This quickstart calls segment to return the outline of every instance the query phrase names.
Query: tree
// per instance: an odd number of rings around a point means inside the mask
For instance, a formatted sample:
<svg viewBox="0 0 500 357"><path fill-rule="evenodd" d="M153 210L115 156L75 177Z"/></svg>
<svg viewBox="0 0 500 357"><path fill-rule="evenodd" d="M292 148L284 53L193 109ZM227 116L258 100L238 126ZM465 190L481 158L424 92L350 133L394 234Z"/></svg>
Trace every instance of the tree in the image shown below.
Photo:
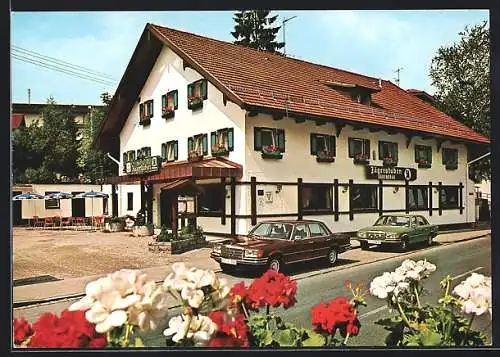
<svg viewBox="0 0 500 357"><path fill-rule="evenodd" d="M234 19L236 23L234 29L231 33L235 39L234 43L244 46L271 52L280 53L276 51L284 47L284 42L276 42L276 36L281 26L272 26L278 15L269 17L270 11L266 10L244 10L233 14L235 15Z"/></svg>
<svg viewBox="0 0 500 357"><path fill-rule="evenodd" d="M460 32L460 41L450 46L442 46L431 62L430 75L433 86L437 89L435 95L437 107L479 133L489 138L491 118L490 107L490 38L488 25L486 21L470 28L466 26L464 31ZM488 157L471 165L470 170L471 178L477 181L491 178L491 170L490 161Z"/></svg>

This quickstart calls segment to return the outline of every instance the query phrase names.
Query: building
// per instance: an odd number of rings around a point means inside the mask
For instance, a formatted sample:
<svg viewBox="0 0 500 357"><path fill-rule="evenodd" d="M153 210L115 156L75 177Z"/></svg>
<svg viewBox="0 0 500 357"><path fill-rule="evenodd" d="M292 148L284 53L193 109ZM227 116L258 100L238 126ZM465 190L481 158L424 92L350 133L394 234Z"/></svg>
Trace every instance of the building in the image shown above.
<svg viewBox="0 0 500 357"><path fill-rule="evenodd" d="M474 183L467 178L467 162L488 150L489 140L389 81L269 53L147 23L122 78L95 142L96 147L120 159L120 175L109 179L113 193L118 192L121 215L145 209L148 220L158 226L165 225L174 229L191 222L202 226L207 233L216 235L243 234L259 221L266 219L310 218L324 221L333 231L351 232L373 223L379 215L389 212L419 212L438 225L465 225L474 222Z"/></svg>

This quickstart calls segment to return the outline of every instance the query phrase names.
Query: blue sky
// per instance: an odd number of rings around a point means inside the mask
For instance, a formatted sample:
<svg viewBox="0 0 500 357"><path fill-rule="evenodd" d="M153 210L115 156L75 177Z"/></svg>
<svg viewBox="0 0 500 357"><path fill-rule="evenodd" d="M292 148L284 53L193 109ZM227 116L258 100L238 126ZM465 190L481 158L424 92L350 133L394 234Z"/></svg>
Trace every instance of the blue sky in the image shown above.
<svg viewBox="0 0 500 357"><path fill-rule="evenodd" d="M405 89L415 88L434 93L428 74L431 62L439 47L451 44L459 40L459 33L466 25L471 26L489 19L489 10L363 11L273 11L278 17L279 22L286 17L298 16L286 24L286 51L289 55L305 60L393 81L396 76L395 69L402 66L400 86ZM118 82L122 75L146 23L149 22L226 41L232 41L233 15L231 11L170 12L76 12L12 13L11 44L32 51L112 76ZM28 102L27 89L31 88L31 103L43 103L51 95L57 102L67 104L100 104L99 94L105 91L114 92L116 85L103 85L50 70L12 58L12 102ZM280 30L279 39L283 36Z"/></svg>

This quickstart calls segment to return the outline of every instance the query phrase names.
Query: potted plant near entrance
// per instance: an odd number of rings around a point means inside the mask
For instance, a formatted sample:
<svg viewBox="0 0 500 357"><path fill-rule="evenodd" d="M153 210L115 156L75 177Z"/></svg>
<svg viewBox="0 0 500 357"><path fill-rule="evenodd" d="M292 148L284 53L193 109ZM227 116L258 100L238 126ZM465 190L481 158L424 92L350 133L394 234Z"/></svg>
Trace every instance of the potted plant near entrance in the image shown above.
<svg viewBox="0 0 500 357"><path fill-rule="evenodd" d="M149 223L146 223L146 219L144 210L140 209L142 210L139 210L136 216L135 223L133 227L133 235L136 236L149 236L153 235L154 232L153 227L154 229L153 224Z"/></svg>
<svg viewBox="0 0 500 357"><path fill-rule="evenodd" d="M108 228L110 232L120 232L124 231L125 227L125 218L123 217L116 217L116 216L111 218L105 223L109 224L109 228Z"/></svg>

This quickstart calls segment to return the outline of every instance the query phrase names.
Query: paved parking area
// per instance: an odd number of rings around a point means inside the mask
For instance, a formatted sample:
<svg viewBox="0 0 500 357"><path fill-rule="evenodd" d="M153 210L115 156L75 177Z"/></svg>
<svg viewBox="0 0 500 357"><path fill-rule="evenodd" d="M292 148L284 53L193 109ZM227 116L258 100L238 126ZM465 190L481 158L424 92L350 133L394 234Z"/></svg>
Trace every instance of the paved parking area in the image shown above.
<svg viewBox="0 0 500 357"><path fill-rule="evenodd" d="M208 258L210 248L199 249L177 255L172 255L165 253L149 253L147 244L151 241L153 237L133 237L130 232L120 232L112 233L63 230L59 231L49 230L33 230L15 227L13 231L12 243L13 257L13 280L48 275L58 279L64 279L94 275L105 274L118 269L125 268L142 269L152 267L169 265L177 261L194 261Z"/></svg>

